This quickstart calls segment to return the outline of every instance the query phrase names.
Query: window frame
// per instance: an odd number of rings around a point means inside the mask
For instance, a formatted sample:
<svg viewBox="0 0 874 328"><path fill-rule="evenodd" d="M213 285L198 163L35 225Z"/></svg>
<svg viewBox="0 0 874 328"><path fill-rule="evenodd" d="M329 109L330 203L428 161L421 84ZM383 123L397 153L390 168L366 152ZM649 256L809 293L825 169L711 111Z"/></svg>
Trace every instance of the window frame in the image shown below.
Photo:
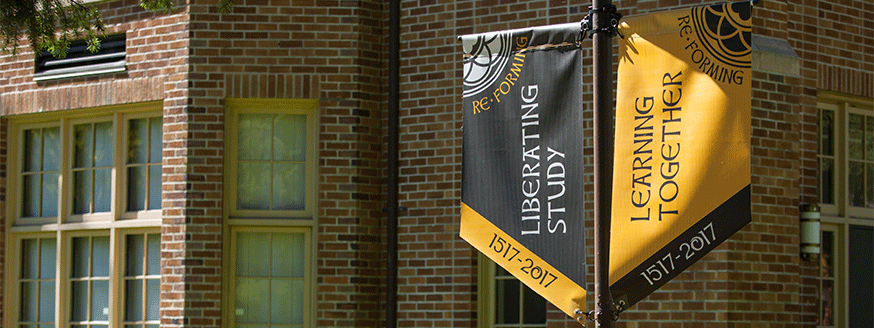
<svg viewBox="0 0 874 328"><path fill-rule="evenodd" d="M317 316L316 295L317 260L318 226L318 136L320 132L318 128L319 104L318 99L293 99L229 98L224 100L226 105L225 118L224 198L223 253L223 261L227 264L223 272L222 319L230 328L235 322L235 274L236 233L240 231L260 231L305 232L306 247L306 267L304 311L305 318L303 327L316 327ZM246 113L306 114L306 149L305 207L304 211L250 210L240 210L236 209L237 165L238 115Z"/></svg>
<svg viewBox="0 0 874 328"><path fill-rule="evenodd" d="M7 238L6 250L7 256L7 263L5 275L5 294L4 300L5 313L16 314L20 315L8 315L4 317L5 327L15 327L20 323L21 305L21 293L20 286L23 251L20 244L27 239L54 239L55 243L54 290L54 321L56 324L63 314L60 307L58 306L60 291L62 287L60 282L61 270L59 263L61 257L61 244L56 233L48 232L42 233L35 233L24 235L12 235Z"/></svg>
<svg viewBox="0 0 874 328"><path fill-rule="evenodd" d="M513 276L507 277L497 277L498 268L496 263L480 252L478 255L479 268L478 283L479 288L478 293L478 307L480 310L477 315L477 328L493 328L497 327L522 328L535 328L548 327L549 323L549 319L548 314L550 306L548 301L544 301L544 322L541 324L524 324L524 297L525 289L530 288ZM496 323L497 306L496 283L498 279L505 280L515 280L520 286L520 294L519 307L520 315L519 320L523 322L517 325L509 324L500 324Z"/></svg>
<svg viewBox="0 0 874 328"><path fill-rule="evenodd" d="M16 198L12 201L7 201L7 206L10 210L7 212L10 223L14 225L18 223L22 225L39 225L55 223L60 223L59 219L64 210L62 187L63 183L59 177L64 170L63 165L64 152L63 141L63 136L65 133L63 126L56 121L26 124L18 126L10 125L10 131L15 131L15 133L9 133L9 144L15 144L21 152L12 152L8 153L7 167L9 172L15 172L12 174L8 174L7 191L12 191ZM24 198L24 174L23 167L25 144L25 131L29 130L51 128L56 126L59 131L59 149L58 177L58 198L56 202L60 208L55 216L49 216L25 217L23 211L24 211L22 202Z"/></svg>
<svg viewBox="0 0 874 328"><path fill-rule="evenodd" d="M821 297L823 278L821 271L821 267L823 258L819 257L819 262L816 288L817 292L817 321L816 326L819 328L825 328L844 327L846 323L845 321L848 315L846 307L847 301L846 285L848 268L845 258L847 244L844 230L849 226L834 224L823 224L821 227L821 232L828 232L832 233L833 239L832 249L834 257L832 260L834 274L832 278L834 291L832 295L834 303L833 325L822 325L822 319L820 316L822 312L822 304Z"/></svg>
<svg viewBox="0 0 874 328"><path fill-rule="evenodd" d="M108 316L109 327L124 322L125 305L122 281L124 266L126 253L124 236L131 234L160 234L161 210L144 211L132 217L124 216L127 185L126 177L120 172L129 139L122 127L131 119L142 117L163 117L162 102L143 103L22 115L7 118L7 141L10 146L6 161L8 171L6 185L8 197L6 201L6 221L4 225L6 247L4 255L8 262L4 275L7 302L3 302L4 313L20 313L20 300L22 296L19 284L21 272L22 241L35 238L52 238L56 242L54 309L56 327L69 327L72 317L71 298L72 238L83 236L109 236ZM80 215L73 215L74 169L74 128L75 124L112 121L113 145L110 173L110 211ZM24 186L21 182L25 155L24 142L25 130L57 126L59 132L58 185L57 216L32 218L23 217ZM2 321L5 327L15 327L19 325L20 315L7 315Z"/></svg>
<svg viewBox="0 0 874 328"><path fill-rule="evenodd" d="M226 129L225 138L226 142L225 163L225 193L229 219L233 220L251 218L264 218L287 219L302 221L309 221L314 219L317 212L317 184L318 170L317 143L318 127L316 118L319 104L317 99L248 99L228 98L226 102ZM237 191L238 153L237 149L239 114L301 114L306 116L306 130L305 189L305 206L303 210L250 210L237 208Z"/></svg>
<svg viewBox="0 0 874 328"><path fill-rule="evenodd" d="M145 219L160 220L162 216L161 206L157 209L151 210L146 207L141 211L129 211L128 204L130 194L127 192L129 187L129 179L128 168L130 164L123 158L126 156L119 156L117 166L120 172L115 175L121 180L113 185L117 186L120 184L128 188L120 188L114 195L118 198L119 214L119 219L124 220L140 220ZM128 113L124 120L119 123L120 136L124 136L120 147L116 152L121 152L126 155L130 145L130 121L138 119L146 119L161 118L163 126L163 116L153 112ZM163 157L163 137L161 138L162 146L162 159ZM163 202L163 197L160 197L159 202ZM145 166L150 166L150 163L146 163ZM145 195L147 200L149 195ZM148 181L148 175L146 180Z"/></svg>
<svg viewBox="0 0 874 328"><path fill-rule="evenodd" d="M834 204L819 203L823 216L840 217L845 217L851 220L874 221L874 210L868 208L851 206L848 195L849 181L849 131L849 114L860 114L864 116L874 118L874 100L853 97L825 92L821 92L817 104L817 118L824 109L834 112L833 123L833 145L834 153L832 157L834 162L832 182ZM818 194L821 190L821 176L819 160L824 157L817 148L817 184ZM817 131L817 146L822 132ZM817 121L818 129L821 122Z"/></svg>
<svg viewBox="0 0 874 328"><path fill-rule="evenodd" d="M121 250L111 257L119 264L118 269L114 271L114 278L118 281L117 286L114 290L119 301L112 305L117 314L115 318L118 327L125 327L129 325L153 325L160 326L160 311L158 321L147 321L132 323L126 320L127 293L125 283L129 280L126 274L127 262L127 237L133 235L141 235L145 236L152 235L157 235L160 245L161 239L161 233L159 229L138 228L121 230L114 234L118 240L113 249ZM148 267L144 267L144 275L132 277L137 280L152 279L158 278L159 282L159 312L160 310L160 266L158 275L148 275ZM161 251L159 247L159 261ZM146 291L144 290L144 296Z"/></svg>
<svg viewBox="0 0 874 328"><path fill-rule="evenodd" d="M820 91L817 104L817 118L822 110L833 111L833 145L834 153L832 157L834 162L832 182L834 204L820 204L821 218L821 231L831 232L834 237L834 276L835 290L833 296L835 301L834 326L821 326L821 273L817 264L817 328L846 327L849 319L849 272L852 261L849 257L849 239L851 226L874 226L874 209L850 206L849 191L849 114L860 114L869 118L874 117L874 99L867 99L828 92ZM822 179L819 160L824 157L817 148L817 196L820 196ZM822 135L819 119L817 119L817 146Z"/></svg>
<svg viewBox="0 0 874 328"><path fill-rule="evenodd" d="M316 250L314 246L317 241L313 229L308 227L294 226L248 225L229 227L227 237L228 243L225 243L225 252L227 256L226 267L227 271L223 290L225 295L223 298L225 311L224 319L228 327L235 327L236 322L235 303L236 253L237 233L242 232L294 233L304 233L304 271L303 322L302 327L315 327L316 318L316 282L315 278L317 273L315 264Z"/></svg>
<svg viewBox="0 0 874 328"><path fill-rule="evenodd" d="M69 136L62 136L62 139L67 139L66 144L62 146L68 153L69 160L63 160L62 171L62 176L69 177L62 180L70 182L65 183L62 199L66 202L64 206L65 210L64 216L66 220L61 219L60 223L113 221L113 214L118 211L117 191L118 159L118 147L120 135L117 130L119 115L102 115L85 118L65 119L66 130ZM94 124L108 121L112 123L112 129L113 137L112 143L114 147L112 165L110 169L110 210L107 212L93 212L78 214L75 213L74 194L76 190L75 172L87 170L95 171L94 167L76 168L74 163L75 159L75 126L83 124ZM94 185L91 189L93 202ZM65 176L64 172L69 172Z"/></svg>
<svg viewBox="0 0 874 328"><path fill-rule="evenodd" d="M85 277L72 277L74 263L73 254L74 250L72 245L75 238L89 238L89 242L96 237L105 237L109 238L107 266L109 271L106 278L107 284L107 317L106 326L117 327L117 321L113 318L118 314L113 311L113 300L119 291L117 287L118 283L117 275L113 274L119 268L116 256L117 251L116 247L118 240L115 233L110 230L99 229L101 230L75 231L64 233L63 242L59 243L64 253L60 254L64 260L59 261L61 275L59 279L63 285L61 294L63 298L57 303L63 305L59 310L62 316L55 319L62 327L69 327L72 323L73 290L72 285L74 281L96 281L104 279L95 279L89 266L89 275ZM77 324L86 326L103 325L101 321L88 320ZM92 299L89 291L89 310ZM93 252L93 245L89 245L89 250Z"/></svg>

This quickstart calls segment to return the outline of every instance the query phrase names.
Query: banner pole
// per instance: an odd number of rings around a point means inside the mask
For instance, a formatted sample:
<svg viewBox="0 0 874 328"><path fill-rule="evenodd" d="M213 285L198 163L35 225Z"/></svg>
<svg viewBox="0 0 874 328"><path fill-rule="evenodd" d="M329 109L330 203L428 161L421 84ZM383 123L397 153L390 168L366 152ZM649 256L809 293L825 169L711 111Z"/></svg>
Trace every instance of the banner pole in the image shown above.
<svg viewBox="0 0 874 328"><path fill-rule="evenodd" d="M595 212L594 225L595 238L594 242L595 252L594 267L595 275L595 302L594 319L596 328L606 328L613 327L614 316L613 301L610 293L609 268L609 256L612 192L614 138L614 118L612 102L612 38L611 21L614 17L615 9L609 0L593 0L590 13L593 45L594 87L593 101L594 105L594 172L594 208Z"/></svg>

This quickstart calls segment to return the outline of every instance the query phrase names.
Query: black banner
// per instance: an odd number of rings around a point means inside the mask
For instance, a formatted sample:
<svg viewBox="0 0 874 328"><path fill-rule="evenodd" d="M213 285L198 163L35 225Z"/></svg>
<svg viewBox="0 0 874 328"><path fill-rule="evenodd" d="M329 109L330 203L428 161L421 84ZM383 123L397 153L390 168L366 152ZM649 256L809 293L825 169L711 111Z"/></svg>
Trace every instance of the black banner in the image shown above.
<svg viewBox="0 0 874 328"><path fill-rule="evenodd" d="M478 249L572 317L575 310L584 310L586 268L584 198L582 87L581 52L576 42L580 32L580 23L567 24L465 36L461 37L464 45L463 143L462 210L461 236Z"/></svg>

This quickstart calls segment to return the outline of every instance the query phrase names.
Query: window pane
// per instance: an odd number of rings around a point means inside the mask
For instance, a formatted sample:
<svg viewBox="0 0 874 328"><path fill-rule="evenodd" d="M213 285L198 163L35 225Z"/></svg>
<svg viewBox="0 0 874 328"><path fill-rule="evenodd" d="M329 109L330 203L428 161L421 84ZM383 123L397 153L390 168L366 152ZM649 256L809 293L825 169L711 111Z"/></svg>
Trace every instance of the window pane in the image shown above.
<svg viewBox="0 0 874 328"><path fill-rule="evenodd" d="M821 250L820 265L821 269L820 276L823 277L834 277L834 236L833 232L829 231L822 231L821 240Z"/></svg>
<svg viewBox="0 0 874 328"><path fill-rule="evenodd" d="M19 317L21 321L28 322L35 322L37 318L37 305L39 298L38 282L34 281L25 281L20 283L20 309L21 312Z"/></svg>
<svg viewBox="0 0 874 328"><path fill-rule="evenodd" d="M40 217L40 206L41 202L40 197L41 180L40 182L41 174L37 174L33 175L23 175L23 185L24 187L22 201L22 217Z"/></svg>
<svg viewBox="0 0 874 328"><path fill-rule="evenodd" d="M832 280L823 280L820 294L820 300L821 304L820 309L820 324L824 326L833 326L834 324L835 307L834 292L834 285Z"/></svg>
<svg viewBox="0 0 874 328"><path fill-rule="evenodd" d="M850 225L849 234L849 260L848 285L852 287L849 289L848 296L849 302L848 307L850 327L872 327L872 313L874 313L874 301L872 301L872 295L874 295L874 278L872 278L872 272L874 272L874 257L871 252L872 246L874 243L874 231L871 226L866 226Z"/></svg>
<svg viewBox="0 0 874 328"><path fill-rule="evenodd" d="M160 249L160 234L148 234L148 257L147 266L148 264L147 273L149 275L160 275L160 260L161 256Z"/></svg>
<svg viewBox="0 0 874 328"><path fill-rule="evenodd" d="M47 173L43 175L42 182L41 217L50 217L57 216L58 210L58 173Z"/></svg>
<svg viewBox="0 0 874 328"><path fill-rule="evenodd" d="M272 131L272 115L268 114L240 114L239 118L238 137L238 160L271 160L271 143Z"/></svg>
<svg viewBox="0 0 874 328"><path fill-rule="evenodd" d="M143 295L142 280L135 279L126 281L125 291L126 299L125 305L126 309L125 314L125 321L141 321L143 318Z"/></svg>
<svg viewBox="0 0 874 328"><path fill-rule="evenodd" d="M111 187L112 183L111 178L111 169L108 168L104 169L96 169L94 172L94 212L109 212L111 204Z"/></svg>
<svg viewBox="0 0 874 328"><path fill-rule="evenodd" d="M39 322L50 322L54 321L55 315L55 285L54 281L42 281L38 284L40 285L39 305L40 303L39 318Z"/></svg>
<svg viewBox="0 0 874 328"><path fill-rule="evenodd" d="M107 236L93 237L92 262L92 277L108 277L110 269L109 266L109 237Z"/></svg>
<svg viewBox="0 0 874 328"><path fill-rule="evenodd" d="M127 239L126 256L126 269L125 276L138 276L143 274L143 263L145 255L144 246L144 235L129 235L125 238Z"/></svg>
<svg viewBox="0 0 874 328"><path fill-rule="evenodd" d="M869 161L874 161L874 116L868 116L866 120L867 122L865 130L866 130L864 141L865 143L865 159Z"/></svg>
<svg viewBox="0 0 874 328"><path fill-rule="evenodd" d="M43 150L42 167L43 171L54 171L58 170L60 163L60 134L58 126L51 128L47 128L43 129Z"/></svg>
<svg viewBox="0 0 874 328"><path fill-rule="evenodd" d="M523 286L524 290L524 298L522 311L524 311L523 318L523 323L528 324L542 324L546 322L546 303L545 299L526 286Z"/></svg>
<svg viewBox="0 0 874 328"><path fill-rule="evenodd" d="M848 124L848 155L850 159L863 159L864 157L863 151L864 123L864 116L855 114L848 114L849 121Z"/></svg>
<svg viewBox="0 0 874 328"><path fill-rule="evenodd" d="M834 151L833 147L834 143L834 112L827 110L820 110L819 115L819 127L820 131L819 148L819 154L830 156L834 155Z"/></svg>
<svg viewBox="0 0 874 328"><path fill-rule="evenodd" d="M149 163L161 163L162 159L162 117L154 117L149 120L149 127L150 131L149 140L150 147L149 156Z"/></svg>
<svg viewBox="0 0 874 328"><path fill-rule="evenodd" d="M71 321L87 321L88 309L88 281L73 281L71 291L72 292L71 299Z"/></svg>
<svg viewBox="0 0 874 328"><path fill-rule="evenodd" d="M108 304L108 281L104 280L92 281L91 310L91 321L108 321L108 315L109 311Z"/></svg>
<svg viewBox="0 0 874 328"><path fill-rule="evenodd" d="M129 120L129 139L127 163L145 163L148 158L148 142L149 140L147 123L145 118L141 119Z"/></svg>
<svg viewBox="0 0 874 328"><path fill-rule="evenodd" d="M304 275L304 236L302 233L274 233L272 240L272 277L293 277L302 278Z"/></svg>
<svg viewBox="0 0 874 328"><path fill-rule="evenodd" d="M147 295L146 302L146 320L153 321L159 320L160 310L159 306L160 294L160 279L147 279L146 282L146 290Z"/></svg>
<svg viewBox="0 0 874 328"><path fill-rule="evenodd" d="M93 152L94 147L94 143L92 129L92 124L83 124L74 126L74 168L81 168L92 167L94 156Z"/></svg>
<svg viewBox="0 0 874 328"><path fill-rule="evenodd" d="M72 239L72 277L76 278L89 277L89 241L87 237L78 237Z"/></svg>
<svg viewBox="0 0 874 328"><path fill-rule="evenodd" d="M268 320L269 306L265 306L264 301L270 299L269 279L255 278L237 278L235 289L235 314L237 323L259 323L266 324Z"/></svg>
<svg viewBox="0 0 874 328"><path fill-rule="evenodd" d="M520 282L514 279L499 279L495 281L496 293L495 307L496 317L495 322L499 324L516 323L520 323Z"/></svg>
<svg viewBox="0 0 874 328"><path fill-rule="evenodd" d="M40 287L40 299L39 322L50 322L54 321L55 315L55 285L54 281L42 281L39 283Z"/></svg>
<svg viewBox="0 0 874 328"><path fill-rule="evenodd" d="M150 165L149 168L149 187L148 191L149 197L149 202L148 209L150 210L161 209L162 176L162 165Z"/></svg>
<svg viewBox="0 0 874 328"><path fill-rule="evenodd" d="M112 125L113 125L111 121L94 123L94 136L95 140L94 145L94 166L99 167L108 167L113 165L114 145L113 141L114 137Z"/></svg>
<svg viewBox="0 0 874 328"><path fill-rule="evenodd" d="M262 163L239 163L238 169L237 206L240 209L257 209L266 210L270 209L270 196L271 198L270 185L271 181L270 164Z"/></svg>
<svg viewBox="0 0 874 328"><path fill-rule="evenodd" d="M22 265L21 269L20 278L25 279L34 279L38 277L39 273L40 263L39 250L36 239L27 239L21 241L21 249L22 257L21 261Z"/></svg>
<svg viewBox="0 0 874 328"><path fill-rule="evenodd" d="M270 256L265 256L271 250L269 233L257 232L241 232L237 234L236 271L236 276L251 277L266 277L270 275Z"/></svg>
<svg viewBox="0 0 874 328"><path fill-rule="evenodd" d="M306 158L306 115L277 115L275 121L273 139L273 152L274 160L281 161L296 161L303 162Z"/></svg>
<svg viewBox="0 0 874 328"><path fill-rule="evenodd" d="M270 303L271 323L278 324L303 324L303 282L297 279L292 280L286 279L274 279L272 283Z"/></svg>
<svg viewBox="0 0 874 328"><path fill-rule="evenodd" d="M146 173L146 167L140 166L128 167L128 211L142 211L145 207Z"/></svg>
<svg viewBox="0 0 874 328"><path fill-rule="evenodd" d="M273 194L274 210L305 210L305 164L275 163L273 172L274 176L273 185Z"/></svg>
<svg viewBox="0 0 874 328"><path fill-rule="evenodd" d="M866 207L870 208L874 208L874 163L867 163L867 175L866 173L867 181L866 186L867 194L867 198Z"/></svg>
<svg viewBox="0 0 874 328"><path fill-rule="evenodd" d="M41 167L41 130L38 129L24 130L24 145L23 172L30 172L39 171Z"/></svg>
<svg viewBox="0 0 874 328"><path fill-rule="evenodd" d="M55 279L56 257L56 243L55 239L40 239L40 271L39 275L40 279Z"/></svg>
<svg viewBox="0 0 874 328"><path fill-rule="evenodd" d="M848 201L851 206L861 207L865 206L865 182L864 171L865 167L863 163L854 161L849 161L848 166Z"/></svg>
<svg viewBox="0 0 874 328"><path fill-rule="evenodd" d="M834 204L834 160L830 158L822 158L819 160L820 164L820 182L819 184L820 200L823 204Z"/></svg>
<svg viewBox="0 0 874 328"><path fill-rule="evenodd" d="M73 201L74 205L74 213L77 214L89 213L91 204L91 192L92 188L91 183L91 171L78 171L74 173L74 189L75 189Z"/></svg>

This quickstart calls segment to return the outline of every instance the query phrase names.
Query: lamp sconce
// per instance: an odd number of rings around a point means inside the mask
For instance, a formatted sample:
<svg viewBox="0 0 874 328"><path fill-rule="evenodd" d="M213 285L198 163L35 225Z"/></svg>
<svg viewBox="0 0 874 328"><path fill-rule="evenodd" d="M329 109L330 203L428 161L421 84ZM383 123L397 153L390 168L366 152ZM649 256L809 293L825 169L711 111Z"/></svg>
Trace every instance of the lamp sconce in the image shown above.
<svg viewBox="0 0 874 328"><path fill-rule="evenodd" d="M810 261L817 261L820 255L820 208L815 204L801 204L800 209L800 255L803 260Z"/></svg>

